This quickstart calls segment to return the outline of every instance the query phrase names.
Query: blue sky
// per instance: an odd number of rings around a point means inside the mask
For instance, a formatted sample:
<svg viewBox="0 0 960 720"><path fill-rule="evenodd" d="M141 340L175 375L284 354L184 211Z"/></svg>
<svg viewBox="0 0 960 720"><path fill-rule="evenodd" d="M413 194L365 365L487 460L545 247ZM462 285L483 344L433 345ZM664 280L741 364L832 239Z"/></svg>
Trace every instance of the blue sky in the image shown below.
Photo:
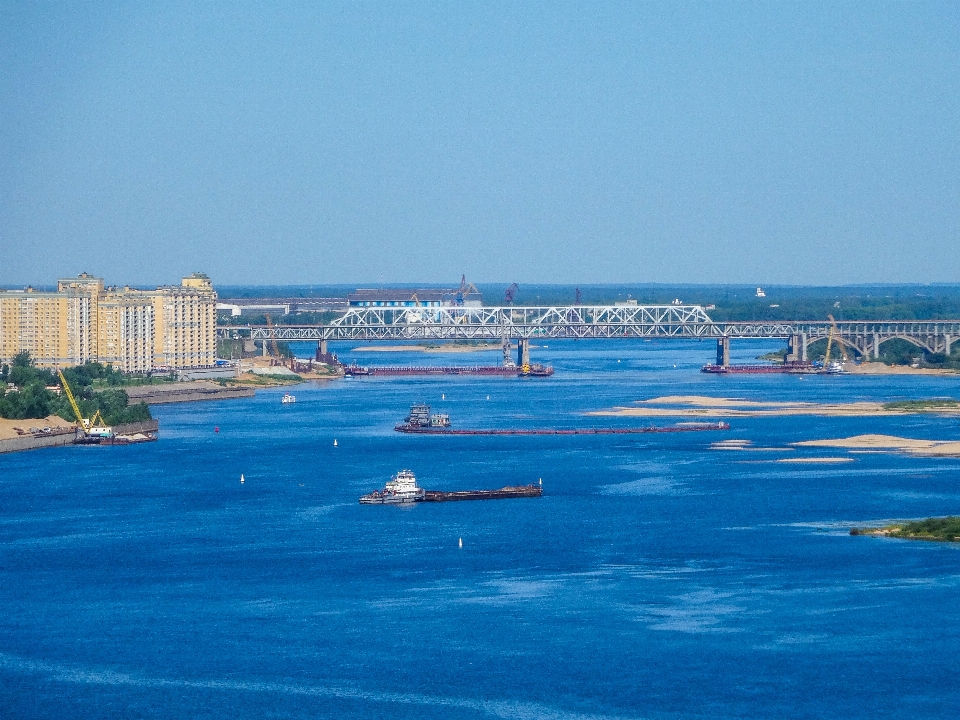
<svg viewBox="0 0 960 720"><path fill-rule="evenodd" d="M759 283L960 282L960 6L956 3L493 3L28 3L0 1L0 284L40 282L86 270L120 284L168 282L199 269L220 283L351 283L486 281L557 283Z"/></svg>

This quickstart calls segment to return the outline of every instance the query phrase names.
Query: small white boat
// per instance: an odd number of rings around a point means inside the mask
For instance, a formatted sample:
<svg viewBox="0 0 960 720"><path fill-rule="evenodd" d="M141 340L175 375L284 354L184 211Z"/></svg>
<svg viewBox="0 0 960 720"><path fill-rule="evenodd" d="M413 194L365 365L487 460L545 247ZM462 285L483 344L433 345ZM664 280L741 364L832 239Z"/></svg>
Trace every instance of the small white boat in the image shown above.
<svg viewBox="0 0 960 720"><path fill-rule="evenodd" d="M296 397L291 394L287 393L282 397L281 404L290 404L296 402Z"/></svg>

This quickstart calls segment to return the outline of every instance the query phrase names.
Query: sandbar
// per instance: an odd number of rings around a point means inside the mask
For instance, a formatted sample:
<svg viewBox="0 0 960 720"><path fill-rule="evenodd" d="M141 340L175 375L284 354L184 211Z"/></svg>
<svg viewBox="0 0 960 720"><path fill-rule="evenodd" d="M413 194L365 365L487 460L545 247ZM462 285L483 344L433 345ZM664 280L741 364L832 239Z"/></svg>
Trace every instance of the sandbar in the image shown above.
<svg viewBox="0 0 960 720"><path fill-rule="evenodd" d="M894 436L874 434L866 434L845 438L817 440L798 442L792 445L804 447L830 447L854 450L895 451L918 456L937 457L960 457L960 441L952 440L942 441L905 438Z"/></svg>
<svg viewBox="0 0 960 720"><path fill-rule="evenodd" d="M805 463L816 464L829 464L854 462L854 458L846 457L796 457L794 458L782 458L777 460L776 462L783 463L796 463L801 464Z"/></svg>
<svg viewBox="0 0 960 720"><path fill-rule="evenodd" d="M764 402L730 398L723 398L700 396L665 396L635 402L633 406L591 411L585 414L597 416L642 417L756 417L821 416L845 417L890 416L930 413L955 415L960 414L960 405L947 407L891 407L885 403L870 401L843 403L781 402Z"/></svg>

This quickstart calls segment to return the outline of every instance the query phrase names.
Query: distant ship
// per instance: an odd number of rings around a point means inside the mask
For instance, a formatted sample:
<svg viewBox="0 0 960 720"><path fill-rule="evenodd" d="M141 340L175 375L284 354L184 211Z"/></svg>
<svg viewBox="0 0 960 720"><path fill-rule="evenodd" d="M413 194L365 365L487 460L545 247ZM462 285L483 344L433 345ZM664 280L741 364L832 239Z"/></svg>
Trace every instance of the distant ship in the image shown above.
<svg viewBox="0 0 960 720"><path fill-rule="evenodd" d="M358 500L362 504L404 504L424 501L425 491L417 486L417 482L413 472L406 470L401 470L386 484L383 490L375 491L363 496Z"/></svg>
<svg viewBox="0 0 960 720"><path fill-rule="evenodd" d="M296 398L293 394L285 393L281 401L282 404L290 404L296 402Z"/></svg>

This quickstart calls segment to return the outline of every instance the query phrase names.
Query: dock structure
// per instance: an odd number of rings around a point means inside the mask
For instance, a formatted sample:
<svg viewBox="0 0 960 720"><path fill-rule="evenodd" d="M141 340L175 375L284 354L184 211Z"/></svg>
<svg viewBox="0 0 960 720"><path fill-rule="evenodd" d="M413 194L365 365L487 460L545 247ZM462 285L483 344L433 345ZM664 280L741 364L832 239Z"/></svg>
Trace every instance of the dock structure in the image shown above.
<svg viewBox="0 0 960 720"><path fill-rule="evenodd" d="M531 307L432 307L396 308L374 307L352 308L329 324L273 326L275 340L323 342L333 340L368 341L397 340L518 340L521 365L528 340L554 338L605 339L632 338L679 338L716 339L718 343L717 361L719 365L729 365L730 339L780 338L788 341L788 360L807 361L807 348L811 343L829 337L832 323L828 320L714 322L700 305L575 305ZM879 357L881 345L889 340L903 339L928 352L948 354L960 335L960 320L891 321L837 321L833 338L861 357L874 359ZM271 338L271 330L265 326L230 329L248 331L251 339Z"/></svg>

